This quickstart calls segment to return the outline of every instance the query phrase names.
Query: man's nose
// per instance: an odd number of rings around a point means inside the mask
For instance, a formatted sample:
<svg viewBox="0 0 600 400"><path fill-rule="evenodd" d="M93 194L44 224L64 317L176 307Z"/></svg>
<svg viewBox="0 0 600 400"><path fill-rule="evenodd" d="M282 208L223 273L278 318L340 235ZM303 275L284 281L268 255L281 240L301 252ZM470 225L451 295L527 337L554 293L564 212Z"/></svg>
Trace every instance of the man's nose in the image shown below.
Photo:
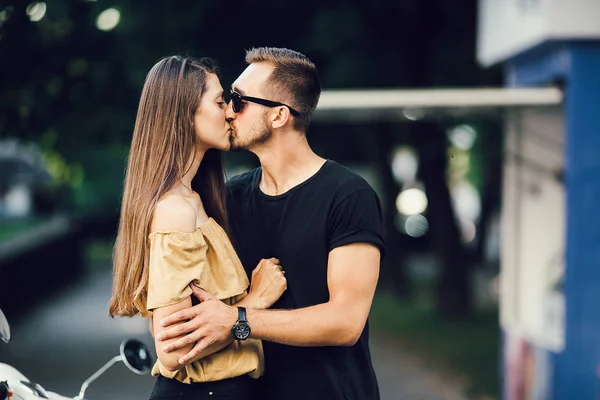
<svg viewBox="0 0 600 400"><path fill-rule="evenodd" d="M230 122L235 119L235 117L236 113L233 110L232 102L230 101L227 106L226 110L225 111L226 120L229 122Z"/></svg>

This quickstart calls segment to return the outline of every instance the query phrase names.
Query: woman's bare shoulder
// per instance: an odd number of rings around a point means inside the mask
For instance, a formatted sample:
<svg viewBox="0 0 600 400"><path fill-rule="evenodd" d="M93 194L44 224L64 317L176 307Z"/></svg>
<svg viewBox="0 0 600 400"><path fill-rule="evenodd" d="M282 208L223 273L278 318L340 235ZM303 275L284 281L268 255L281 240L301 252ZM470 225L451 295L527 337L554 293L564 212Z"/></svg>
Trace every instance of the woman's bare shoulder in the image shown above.
<svg viewBox="0 0 600 400"><path fill-rule="evenodd" d="M196 228L197 211L191 203L183 196L176 193L167 193L161 197L157 203L152 220L150 231L154 232L171 231L194 232Z"/></svg>

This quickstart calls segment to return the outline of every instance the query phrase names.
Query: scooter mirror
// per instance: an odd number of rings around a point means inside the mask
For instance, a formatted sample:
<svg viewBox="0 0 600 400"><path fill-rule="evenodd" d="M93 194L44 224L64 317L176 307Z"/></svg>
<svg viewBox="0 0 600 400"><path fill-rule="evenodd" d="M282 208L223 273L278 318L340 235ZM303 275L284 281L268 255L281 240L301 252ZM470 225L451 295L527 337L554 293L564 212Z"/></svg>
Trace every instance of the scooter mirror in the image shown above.
<svg viewBox="0 0 600 400"><path fill-rule="evenodd" d="M152 356L149 350L144 343L134 339L127 339L122 342L120 348L120 353L123 361L128 368L134 372L141 375L148 373L151 369L153 364Z"/></svg>
<svg viewBox="0 0 600 400"><path fill-rule="evenodd" d="M0 340L5 341L3 342L8 343L10 341L11 335L10 331L10 327L6 318L0 308Z"/></svg>

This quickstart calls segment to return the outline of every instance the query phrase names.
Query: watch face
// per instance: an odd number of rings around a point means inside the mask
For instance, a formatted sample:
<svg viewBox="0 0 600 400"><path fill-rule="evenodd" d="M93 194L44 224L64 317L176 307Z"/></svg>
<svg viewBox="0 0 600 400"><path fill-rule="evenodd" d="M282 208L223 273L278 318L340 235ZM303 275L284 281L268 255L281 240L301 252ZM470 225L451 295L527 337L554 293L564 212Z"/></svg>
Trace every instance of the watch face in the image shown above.
<svg viewBox="0 0 600 400"><path fill-rule="evenodd" d="M235 323L237 324L233 327L233 334L235 338L239 340L243 340L247 339L250 335L250 327L248 323L240 321L240 322Z"/></svg>
<svg viewBox="0 0 600 400"><path fill-rule="evenodd" d="M233 337L234 337L239 340L247 340L250 335L250 325L248 325L248 322L244 321L239 321L234 325L233 330Z"/></svg>

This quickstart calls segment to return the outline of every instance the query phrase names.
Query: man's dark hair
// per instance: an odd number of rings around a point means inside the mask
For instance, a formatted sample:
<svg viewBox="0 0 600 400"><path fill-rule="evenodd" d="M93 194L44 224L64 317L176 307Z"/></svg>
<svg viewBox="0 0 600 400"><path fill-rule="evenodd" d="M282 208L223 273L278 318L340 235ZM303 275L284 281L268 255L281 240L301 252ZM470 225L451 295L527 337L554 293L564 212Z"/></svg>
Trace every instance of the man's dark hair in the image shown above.
<svg viewBox="0 0 600 400"><path fill-rule="evenodd" d="M321 86L316 67L304 54L284 48L261 47L248 50L246 54L246 60L248 64L264 62L273 65L274 69L267 83L266 92L273 100L288 104L299 112L299 116L294 117L293 125L296 130L306 133L313 113L318 103L321 91Z"/></svg>

